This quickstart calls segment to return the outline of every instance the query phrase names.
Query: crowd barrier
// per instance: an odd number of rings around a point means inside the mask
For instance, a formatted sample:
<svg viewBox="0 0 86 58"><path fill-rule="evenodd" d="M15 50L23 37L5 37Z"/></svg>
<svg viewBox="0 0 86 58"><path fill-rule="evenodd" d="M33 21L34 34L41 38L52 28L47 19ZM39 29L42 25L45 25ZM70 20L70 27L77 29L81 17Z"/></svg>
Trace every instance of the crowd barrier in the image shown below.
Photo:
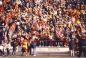
<svg viewBox="0 0 86 58"><path fill-rule="evenodd" d="M35 51L37 55L43 54L42 55L44 54L45 55L53 54L51 55L69 55L69 48L67 47L36 47L36 50Z"/></svg>

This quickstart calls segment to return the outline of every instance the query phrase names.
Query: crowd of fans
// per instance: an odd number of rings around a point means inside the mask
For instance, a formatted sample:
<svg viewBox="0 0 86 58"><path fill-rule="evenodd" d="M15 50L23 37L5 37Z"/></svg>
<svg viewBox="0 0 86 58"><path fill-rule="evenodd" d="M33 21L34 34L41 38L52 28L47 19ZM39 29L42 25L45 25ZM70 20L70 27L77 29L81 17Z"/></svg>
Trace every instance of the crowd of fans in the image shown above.
<svg viewBox="0 0 86 58"><path fill-rule="evenodd" d="M0 0L0 41L1 45L3 43L10 43L8 42L12 43L13 42L12 46L15 47L17 44L18 47L18 45L23 47L22 43L24 42L28 42L24 45L30 45L34 41L37 47L38 46L60 46L65 47L69 45L70 46L72 45L68 44L71 40L72 39L76 40L76 44L77 43L77 39L78 39L77 35L82 35L82 28L83 30L82 23L81 25L79 14L80 16L80 10L79 10L75 8L71 9L73 8L66 9L65 7L65 3L64 1L54 0ZM14 51L15 51L15 49L14 47ZM15 44L16 42L16 45ZM27 47L26 48L27 50ZM26 52L27 54L27 51Z"/></svg>

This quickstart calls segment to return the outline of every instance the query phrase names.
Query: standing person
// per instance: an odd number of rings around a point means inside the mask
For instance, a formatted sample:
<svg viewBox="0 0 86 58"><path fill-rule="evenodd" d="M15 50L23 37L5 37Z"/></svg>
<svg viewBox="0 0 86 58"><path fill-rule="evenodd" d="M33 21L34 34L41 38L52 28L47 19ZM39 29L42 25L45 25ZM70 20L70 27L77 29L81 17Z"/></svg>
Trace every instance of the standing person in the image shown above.
<svg viewBox="0 0 86 58"><path fill-rule="evenodd" d="M36 39L38 39L37 34L37 33L33 35L31 40L30 41L30 45L31 55L36 56L36 43L37 45Z"/></svg>
<svg viewBox="0 0 86 58"><path fill-rule="evenodd" d="M3 51L3 56L6 56L6 52L7 44L5 41L2 41Z"/></svg>
<svg viewBox="0 0 86 58"><path fill-rule="evenodd" d="M16 46L17 48L16 41L14 39L11 43L11 45L13 48L12 55L15 55L16 53Z"/></svg>
<svg viewBox="0 0 86 58"><path fill-rule="evenodd" d="M35 49L36 48L36 44L35 39L39 38L35 35L33 35L30 41L30 55L36 56Z"/></svg>
<svg viewBox="0 0 86 58"><path fill-rule="evenodd" d="M7 42L7 49L6 47L7 52L7 56L11 54L10 53L11 46L10 42Z"/></svg>
<svg viewBox="0 0 86 58"><path fill-rule="evenodd" d="M22 55L23 55L27 56L28 54L28 42L26 38L24 37L23 36L24 39L22 43Z"/></svg>
<svg viewBox="0 0 86 58"><path fill-rule="evenodd" d="M79 40L78 44L79 46L79 53L78 57L81 57L83 52L85 58L86 56L86 36L82 36Z"/></svg>
<svg viewBox="0 0 86 58"><path fill-rule="evenodd" d="M76 36L75 32L72 32L71 35L69 43L69 47L71 55L71 56L75 56L75 52L76 42L75 43Z"/></svg>
<svg viewBox="0 0 86 58"><path fill-rule="evenodd" d="M35 51L36 45L34 40L31 40L30 43L30 55L36 56L36 52Z"/></svg>
<svg viewBox="0 0 86 58"><path fill-rule="evenodd" d="M10 42L7 41L6 43L5 41L1 44L3 44L3 55L6 56L10 55L10 52L11 46Z"/></svg>
<svg viewBox="0 0 86 58"><path fill-rule="evenodd" d="M75 47L75 40L74 39L70 39L69 46L71 56L75 56L75 51L74 53Z"/></svg>

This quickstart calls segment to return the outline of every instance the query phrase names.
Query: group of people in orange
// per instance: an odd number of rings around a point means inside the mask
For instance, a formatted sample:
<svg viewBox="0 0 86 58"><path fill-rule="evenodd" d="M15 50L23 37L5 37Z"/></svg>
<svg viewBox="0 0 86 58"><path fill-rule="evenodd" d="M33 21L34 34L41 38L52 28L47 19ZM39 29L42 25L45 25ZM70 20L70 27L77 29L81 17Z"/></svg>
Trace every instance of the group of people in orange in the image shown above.
<svg viewBox="0 0 86 58"><path fill-rule="evenodd" d="M22 52L25 52L22 54L27 56L28 52L28 45L30 45L32 39L33 41L36 40L37 40L41 42L41 43L37 45L41 45L45 44L45 46L49 44L47 43L42 43L45 42L49 40L56 42L56 46L60 45L65 47L68 46L68 41L70 36L69 34L74 32L79 33L83 32L83 27L79 18L80 14L80 10L75 8L73 10L72 8L66 9L64 3L65 5L65 1L63 0L60 1L56 0L0 0L0 24L2 21L2 26L4 26L3 29L0 29L2 32L4 29L4 36L3 36L5 41L10 41L11 43L12 39L16 38L17 39L16 41L20 42L22 48ZM22 36L23 34L24 38L22 40ZM41 38L47 38L48 39L43 39ZM59 44L58 43L62 42L63 43ZM42 39L43 40L42 41L40 40ZM59 40L60 42L58 42ZM53 45L52 43L51 45Z"/></svg>

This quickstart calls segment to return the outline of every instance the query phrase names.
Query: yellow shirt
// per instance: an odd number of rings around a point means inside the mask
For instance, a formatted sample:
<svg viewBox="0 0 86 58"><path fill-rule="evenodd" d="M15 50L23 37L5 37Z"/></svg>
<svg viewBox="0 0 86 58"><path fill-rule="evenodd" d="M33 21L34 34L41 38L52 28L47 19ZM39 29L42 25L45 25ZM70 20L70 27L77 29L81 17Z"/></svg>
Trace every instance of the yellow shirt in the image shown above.
<svg viewBox="0 0 86 58"><path fill-rule="evenodd" d="M25 41L22 43L22 47L27 49L28 47L27 43L28 45L27 41Z"/></svg>

